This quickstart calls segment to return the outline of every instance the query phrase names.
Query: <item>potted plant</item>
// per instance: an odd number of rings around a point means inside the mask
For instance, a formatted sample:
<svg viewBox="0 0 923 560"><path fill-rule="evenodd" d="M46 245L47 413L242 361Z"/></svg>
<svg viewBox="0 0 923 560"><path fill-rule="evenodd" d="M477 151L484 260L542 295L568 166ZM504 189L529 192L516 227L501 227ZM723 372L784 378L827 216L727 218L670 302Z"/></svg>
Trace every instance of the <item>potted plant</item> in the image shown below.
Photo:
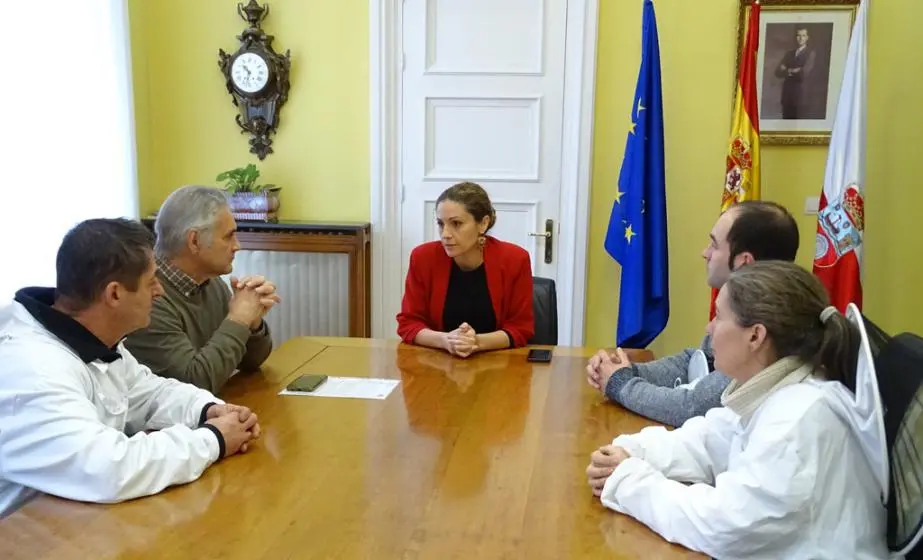
<svg viewBox="0 0 923 560"><path fill-rule="evenodd" d="M279 192L282 188L271 184L258 184L257 180L261 173L253 163L245 166L225 171L217 175L216 180L225 182L224 190L229 194L229 202L232 214L236 220L277 221L280 203Z"/></svg>

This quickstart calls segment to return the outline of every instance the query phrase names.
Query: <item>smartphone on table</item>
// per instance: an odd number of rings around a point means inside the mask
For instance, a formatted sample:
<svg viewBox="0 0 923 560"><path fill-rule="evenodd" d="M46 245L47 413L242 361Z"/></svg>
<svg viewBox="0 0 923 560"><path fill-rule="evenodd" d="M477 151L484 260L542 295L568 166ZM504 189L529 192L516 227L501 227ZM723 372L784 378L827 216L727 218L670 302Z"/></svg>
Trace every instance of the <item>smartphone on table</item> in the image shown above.
<svg viewBox="0 0 923 560"><path fill-rule="evenodd" d="M286 386L288 391L297 392L313 392L324 383L328 379L328 375L310 374L304 374Z"/></svg>
<svg viewBox="0 0 923 560"><path fill-rule="evenodd" d="M549 363L552 358L552 350L548 349L540 349L534 348L529 350L527 357L527 361L532 362L545 363Z"/></svg>

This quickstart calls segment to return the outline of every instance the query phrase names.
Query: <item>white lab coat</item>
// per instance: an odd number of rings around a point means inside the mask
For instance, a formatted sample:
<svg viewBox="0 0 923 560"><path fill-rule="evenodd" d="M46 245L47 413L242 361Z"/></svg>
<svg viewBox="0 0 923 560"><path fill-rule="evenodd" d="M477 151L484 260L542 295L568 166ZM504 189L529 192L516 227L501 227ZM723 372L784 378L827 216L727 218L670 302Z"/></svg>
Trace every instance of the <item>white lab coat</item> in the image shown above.
<svg viewBox="0 0 923 560"><path fill-rule="evenodd" d="M0 519L39 492L87 502L116 502L157 493L168 486L193 481L219 457L219 444L214 432L197 427L203 407L210 402L223 403L210 393L187 384L153 375L147 367L140 365L120 343L118 350L123 358L108 364L98 360L86 365L76 353L38 323L23 306L15 302L0 311Z"/></svg>
<svg viewBox="0 0 923 560"><path fill-rule="evenodd" d="M746 424L728 408L716 408L671 432L659 427L643 429L639 434L618 436L613 442L633 456L620 464L606 482L600 499L605 506L638 519L668 540L721 559L876 559L889 557L885 541L886 511L881 501L887 486L887 476L881 472L883 446L875 419L856 407L854 395L842 384L811 379L772 392Z"/></svg>

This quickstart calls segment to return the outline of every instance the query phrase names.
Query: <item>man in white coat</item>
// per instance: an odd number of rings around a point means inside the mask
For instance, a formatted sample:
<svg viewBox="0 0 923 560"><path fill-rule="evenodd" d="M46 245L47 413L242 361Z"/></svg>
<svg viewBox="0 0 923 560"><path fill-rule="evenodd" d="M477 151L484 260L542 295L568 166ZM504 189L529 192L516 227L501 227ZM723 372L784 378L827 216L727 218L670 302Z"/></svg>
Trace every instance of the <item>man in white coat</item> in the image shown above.
<svg viewBox="0 0 923 560"><path fill-rule="evenodd" d="M206 468L224 456L246 451L250 441L260 435L256 415L246 408L225 403L208 392L180 382L157 377L136 361L120 342L127 334L148 324L153 300L163 292L155 273L152 234L140 223L122 219L95 219L78 224L64 238L57 254L57 288L25 288L17 292L14 302L0 311L0 519L40 492L80 501L112 503L157 493L169 486L196 480Z"/></svg>

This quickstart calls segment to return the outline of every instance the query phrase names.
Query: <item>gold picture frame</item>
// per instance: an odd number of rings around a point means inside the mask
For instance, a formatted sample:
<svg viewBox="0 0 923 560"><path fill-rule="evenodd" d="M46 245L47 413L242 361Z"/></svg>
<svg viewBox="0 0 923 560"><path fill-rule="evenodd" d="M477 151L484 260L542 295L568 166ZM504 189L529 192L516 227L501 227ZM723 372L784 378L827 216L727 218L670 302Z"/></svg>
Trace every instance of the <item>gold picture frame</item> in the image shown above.
<svg viewBox="0 0 923 560"><path fill-rule="evenodd" d="M860 0L760 0L760 30L756 66L756 81L759 115L760 143L766 145L823 145L829 143L852 29ZM741 50L744 41L749 12L755 0L740 0L734 90L736 96Z"/></svg>

